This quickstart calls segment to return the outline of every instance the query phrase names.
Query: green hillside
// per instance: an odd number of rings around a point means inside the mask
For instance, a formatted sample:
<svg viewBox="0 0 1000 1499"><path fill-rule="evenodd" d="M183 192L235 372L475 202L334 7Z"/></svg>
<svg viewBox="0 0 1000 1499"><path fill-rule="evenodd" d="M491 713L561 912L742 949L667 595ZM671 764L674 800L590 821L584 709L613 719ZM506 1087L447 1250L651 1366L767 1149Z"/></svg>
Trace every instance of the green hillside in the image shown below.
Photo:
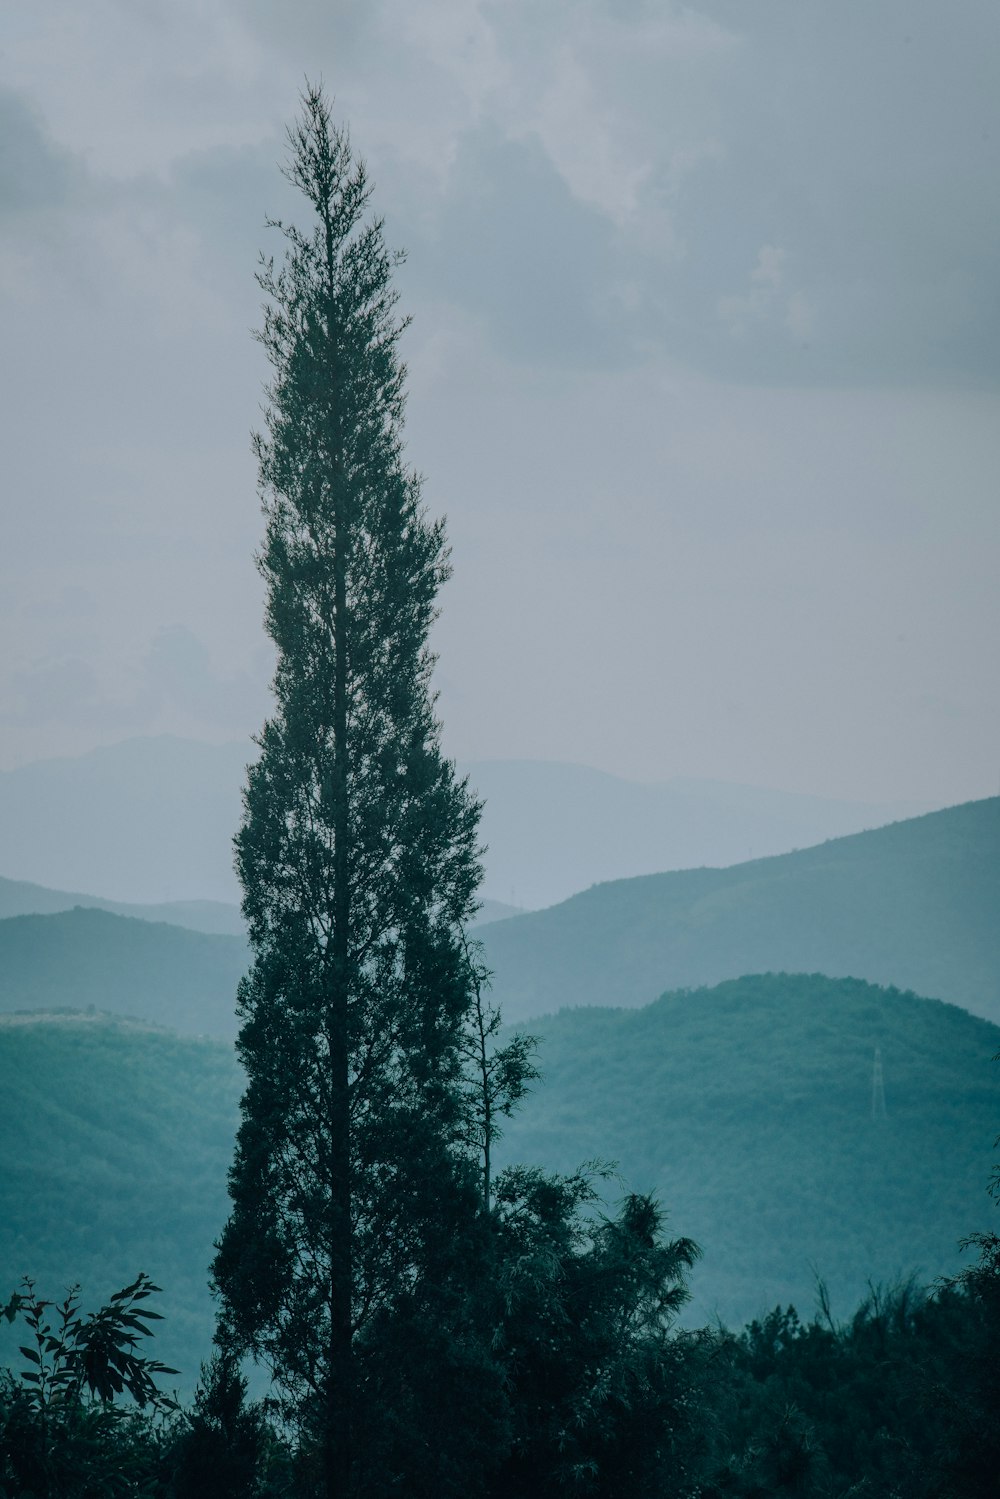
<svg viewBox="0 0 1000 1499"><path fill-rule="evenodd" d="M571 1010L541 1021L543 1079L509 1128L502 1148L507 1157L568 1169L593 1156L618 1158L626 1181L659 1190L675 1230L697 1238L706 1252L694 1276L693 1318L739 1322L781 1299L812 1307L813 1267L829 1281L837 1311L847 1314L867 1282L914 1270L927 1279L958 1266L957 1238L990 1223L986 1188L1000 1108L999 1029L952 1006L855 982L770 974L691 993L670 994L641 1011ZM24 1015L0 1019L0 1296L27 1271L49 1292L77 1278L96 1300L142 1268L164 1287L161 1355L193 1378L211 1335L206 1269L226 1212L225 1184L240 1085L233 1051L223 1042L185 1038L111 1017ZM872 1058L877 1044L883 1056L887 1117L871 1118Z"/></svg>
<svg viewBox="0 0 1000 1499"><path fill-rule="evenodd" d="M181 1370L179 1385L190 1390L209 1347L213 1317L207 1283L212 1246L227 1213L226 1174L230 1161L240 1085L233 1050L224 1043L183 1038L109 1016L0 1017L0 1239L0 1299L15 1288L22 1274L31 1273L44 1295L55 1295L76 1279L93 1305L145 1269L165 1291L158 1304L165 1318L156 1335L156 1356Z"/></svg>
<svg viewBox="0 0 1000 1499"><path fill-rule="evenodd" d="M170 1027L183 1033L233 1037L237 1028L234 1010L237 983L249 964L243 938L199 933L175 926L125 918L95 909L79 908L47 916L19 916L0 921L0 1012L62 1008L109 1010Z"/></svg>
<svg viewBox="0 0 1000 1499"><path fill-rule="evenodd" d="M564 1170L593 1155L618 1159L631 1186L658 1190L675 1230L693 1236L705 1250L694 1279L695 1315L739 1322L781 1301L812 1309L815 1271L827 1281L840 1314L848 1314L871 1279L884 1281L914 1271L924 1281L958 1267L957 1238L989 1225L988 1181L1000 1111L1000 1068L991 1060L1000 1047L1000 1028L950 1005L853 980L771 973L727 982L713 989L668 994L641 1010L572 1009L538 1021L544 1081L509 1130L503 1148L510 1159L538 1159ZM881 1050L886 1118L871 1118L875 1046Z"/></svg>
<svg viewBox="0 0 1000 1499"><path fill-rule="evenodd" d="M896 985L951 1001L1000 1021L1000 799L994 798L940 811L796 852L722 869L694 869L597 885L554 907L482 928L487 960L494 972L494 992L508 1019L547 1013L567 1005L643 1005L666 987L695 986L760 971L819 972Z"/></svg>

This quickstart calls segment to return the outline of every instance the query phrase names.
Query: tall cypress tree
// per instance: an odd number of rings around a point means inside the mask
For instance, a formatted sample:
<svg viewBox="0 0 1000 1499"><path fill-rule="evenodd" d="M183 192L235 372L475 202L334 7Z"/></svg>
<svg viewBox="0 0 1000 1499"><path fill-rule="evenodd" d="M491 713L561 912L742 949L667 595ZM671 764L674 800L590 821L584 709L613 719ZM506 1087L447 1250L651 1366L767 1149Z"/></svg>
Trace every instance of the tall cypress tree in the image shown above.
<svg viewBox="0 0 1000 1499"><path fill-rule="evenodd" d="M345 1496L357 1480L359 1390L374 1329L441 1264L458 1225L476 1216L479 1189L475 1162L463 1148L462 1033L475 999L461 930L476 907L478 805L442 754L430 683L429 631L448 564L442 525L428 520L402 450L403 379L392 267L380 220L367 217L369 183L320 90L308 87L298 123L290 130L287 175L312 210L308 231L277 223L286 240L283 262L263 261L258 279L267 298L260 338L272 365L265 430L255 439L267 533L258 561L267 586L266 624L277 648L273 712L258 737L259 758L249 767L236 855L254 964L239 993L242 1027L237 1047L248 1077L230 1185L232 1209L212 1268L221 1299L221 1341L265 1361L312 1441L327 1496Z"/></svg>

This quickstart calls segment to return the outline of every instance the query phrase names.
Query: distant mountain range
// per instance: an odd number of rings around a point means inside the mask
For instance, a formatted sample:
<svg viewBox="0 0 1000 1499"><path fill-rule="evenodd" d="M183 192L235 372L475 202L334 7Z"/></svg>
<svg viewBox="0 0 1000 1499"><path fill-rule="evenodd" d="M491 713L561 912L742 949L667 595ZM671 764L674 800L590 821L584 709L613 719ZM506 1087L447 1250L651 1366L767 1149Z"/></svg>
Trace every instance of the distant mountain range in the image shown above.
<svg viewBox="0 0 1000 1499"><path fill-rule="evenodd" d="M245 936L245 929L240 909L235 905L211 901L177 901L146 905L108 900L97 896L51 889L27 882L0 878L0 920L25 915L49 915L69 911L79 907L104 911L123 917L181 927L208 934ZM522 909L495 900L483 900L473 926L502 920L513 915L522 914Z"/></svg>
<svg viewBox="0 0 1000 1499"><path fill-rule="evenodd" d="M0 919L29 915L49 915L81 907L101 910L125 917L177 926L200 932L237 936L244 935L244 926L239 908L235 905L213 901L175 901L147 905L109 900L98 896L52 889L27 882L0 878ZM509 913L499 909L495 911L483 911L483 920L496 920Z"/></svg>
<svg viewBox="0 0 1000 1499"><path fill-rule="evenodd" d="M505 1158L570 1170L594 1155L618 1160L624 1182L659 1192L673 1233L693 1235L705 1253L692 1275L691 1323L719 1315L736 1324L782 1301L812 1311L816 1273L827 1280L836 1316L848 1316L866 1285L916 1271L925 1281L959 1267L959 1237L989 1226L991 1206L985 1192L1000 1109L1000 1068L989 1061L1000 1045L1000 1030L958 1009L853 981L771 974L692 993L671 994L641 1011L577 1010L544 1020L540 1059L543 1075L500 1143ZM241 1083L233 1048L224 1042L186 1038L112 1017L76 1015L0 1016L0 1298L28 1272L48 1296L79 1279L91 1306L144 1268L164 1289L154 1352L182 1371L176 1384L190 1391L210 1347L212 1316L206 1271L227 1211L226 1183ZM886 1117L871 1117L874 1046L881 1047Z"/></svg>
<svg viewBox="0 0 1000 1499"><path fill-rule="evenodd" d="M128 740L78 757L43 761L0 773L0 870L6 877L55 888L95 892L111 900L145 904L194 899L236 904L240 896L232 865L232 839L241 814L240 796L245 766L255 751L251 743L216 746L164 736Z"/></svg>
<svg viewBox="0 0 1000 1499"><path fill-rule="evenodd" d="M676 779L660 784L638 784L576 764L530 761L483 761L460 766L485 802L481 831L487 847L485 887L491 895L534 909L550 906L593 884L647 874L706 866L729 866L757 857L783 853L929 811L931 806L911 803L870 804L840 801L705 780Z"/></svg>
<svg viewBox="0 0 1000 1499"><path fill-rule="evenodd" d="M494 978L494 995L509 1022L579 1005L642 1006L667 987L697 986L760 971L818 972L897 984L963 1005L977 1014L1000 1020L1000 799L988 799L820 845L814 848L719 870L701 868L598 885L549 910L505 917L478 928ZM233 1036L235 987L249 960L244 939L124 917L110 910L78 908L0 920L0 1011L93 1005L196 1034Z"/></svg>
<svg viewBox="0 0 1000 1499"><path fill-rule="evenodd" d="M568 1005L643 1006L663 989L708 984L760 971L816 972L894 984L960 1004L975 1013L1000 1021L1000 798L990 798L839 839L809 849L722 869L693 869L601 884L549 909L481 928L487 962L494 972L494 994L508 1020L550 1013Z"/></svg>
<svg viewBox="0 0 1000 1499"><path fill-rule="evenodd" d="M508 905L536 908L554 903L595 882L665 870L734 863L807 845L927 810L911 803L861 804L691 779L642 786L579 765L529 761L482 761L459 767L486 801L481 832L487 845L485 894ZM53 888L97 892L112 907L125 903L155 906L193 899L235 905L240 897L232 866L232 837L239 821L245 765L256 753L250 742L213 745L163 736L133 739L74 758L44 761L0 773L0 870L7 878Z"/></svg>

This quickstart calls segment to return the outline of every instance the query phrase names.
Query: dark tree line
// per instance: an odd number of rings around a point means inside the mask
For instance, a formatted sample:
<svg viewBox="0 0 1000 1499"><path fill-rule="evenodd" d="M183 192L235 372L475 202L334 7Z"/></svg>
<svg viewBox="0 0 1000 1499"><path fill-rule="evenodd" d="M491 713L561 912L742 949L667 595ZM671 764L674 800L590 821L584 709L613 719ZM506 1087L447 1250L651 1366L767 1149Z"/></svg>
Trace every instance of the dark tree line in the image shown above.
<svg viewBox="0 0 1000 1499"><path fill-rule="evenodd" d="M484 1499L572 1495L708 1499L994 1499L1000 1462L1000 1259L996 1235L979 1236L979 1257L964 1275L927 1293L908 1286L873 1293L846 1323L836 1323L825 1305L808 1321L783 1306L737 1333L715 1328L679 1336L649 1302L678 1298L678 1249L660 1240L655 1209L645 1198L628 1198L617 1218L584 1225L576 1210L595 1188L587 1174L559 1181L527 1170L509 1176L498 1204L500 1251L490 1292L470 1315L466 1343L418 1313L396 1329L370 1397L379 1406L366 1473L393 1472L371 1490L417 1495L458 1492ZM318 1455L308 1433L283 1421L273 1402L248 1400L246 1379L233 1356L218 1352L205 1368L193 1405L184 1410L158 1389L165 1372L143 1352L149 1314L124 1289L96 1314L82 1316L75 1296L56 1307L27 1287L3 1309L21 1343L20 1367L0 1374L0 1497L7 1499L305 1499L317 1492ZM496 1369L475 1330L478 1316L493 1325L502 1346L494 1355L506 1372L497 1405ZM460 1440L448 1436L458 1406L467 1407ZM410 1380L419 1365L425 1388L414 1392Z"/></svg>

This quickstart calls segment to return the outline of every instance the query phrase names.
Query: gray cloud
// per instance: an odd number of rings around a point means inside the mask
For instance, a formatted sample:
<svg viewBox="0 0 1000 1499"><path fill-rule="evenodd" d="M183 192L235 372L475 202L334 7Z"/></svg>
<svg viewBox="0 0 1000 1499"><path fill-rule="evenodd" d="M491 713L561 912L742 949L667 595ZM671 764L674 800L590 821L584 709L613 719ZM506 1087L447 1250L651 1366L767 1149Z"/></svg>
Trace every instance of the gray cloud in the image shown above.
<svg viewBox="0 0 1000 1499"><path fill-rule="evenodd" d="M76 176L75 164L69 152L58 147L50 137L39 110L13 90L0 88L0 221L16 214L65 204L71 193Z"/></svg>
<svg viewBox="0 0 1000 1499"><path fill-rule="evenodd" d="M231 272L261 242L261 219L283 193L272 166L282 147L276 121L289 115L304 72L326 76L371 163L392 237L411 249L408 285L478 316L496 348L522 358L617 363L627 350L642 360L654 349L715 375L752 382L995 382L1000 372L1000 303L994 265L1000 222L1000 176L994 169L1000 105L992 61L1000 47L1000 10L979 0L942 7L927 0L886 0L881 4L703 0L697 7L562 0L547 7L462 0L428 8L381 0L366 5L256 2L250 7L220 7L212 26L199 24L203 77L194 80L177 65L184 49L183 17L160 5L164 103L134 121L153 161L171 155L166 176L120 175L116 233L145 213L160 238L191 262L186 283L228 275L246 308L248 279ZM64 199L74 172L22 103L9 101L11 201ZM753 277L768 246L783 256L782 282L768 298ZM91 178L90 198L106 195L109 183ZM109 139L102 115L93 139Z"/></svg>
<svg viewBox="0 0 1000 1499"><path fill-rule="evenodd" d="M304 74L324 77L371 170L389 241L410 251L400 277L410 375L409 442L433 512L448 510L457 566L439 628L445 722L456 754L573 757L641 777L697 772L854 796L973 794L995 786L998 304L996 285L998 100L993 78L1000 26L995 0L841 0L632 0L435 0L253 0L50 3L14 28L0 18L7 211L0 210L5 493L0 599L7 759L76 748L139 730L238 737L264 712L260 584L250 561L261 528L248 441L266 368L249 330L258 322L257 250L281 252L263 217L301 212L275 168ZM968 723L917 701L964 704Z"/></svg>
<svg viewBox="0 0 1000 1499"><path fill-rule="evenodd" d="M503 354L588 365L618 364L626 350L617 308L612 300L614 227L595 208L576 199L538 142L506 140L494 126L464 134L450 173L448 191L431 231L419 232L409 243L409 267L401 283L417 297L425 294L440 302L451 302L485 323L490 343Z"/></svg>
<svg viewBox="0 0 1000 1499"><path fill-rule="evenodd" d="M234 723L243 724L245 735L256 727L268 709L267 682L269 675L269 651L260 651L253 671L220 671L215 665L203 640L185 626L174 625L160 630L153 640L143 663L143 693L152 709L180 709L203 732L211 736L227 732Z"/></svg>

